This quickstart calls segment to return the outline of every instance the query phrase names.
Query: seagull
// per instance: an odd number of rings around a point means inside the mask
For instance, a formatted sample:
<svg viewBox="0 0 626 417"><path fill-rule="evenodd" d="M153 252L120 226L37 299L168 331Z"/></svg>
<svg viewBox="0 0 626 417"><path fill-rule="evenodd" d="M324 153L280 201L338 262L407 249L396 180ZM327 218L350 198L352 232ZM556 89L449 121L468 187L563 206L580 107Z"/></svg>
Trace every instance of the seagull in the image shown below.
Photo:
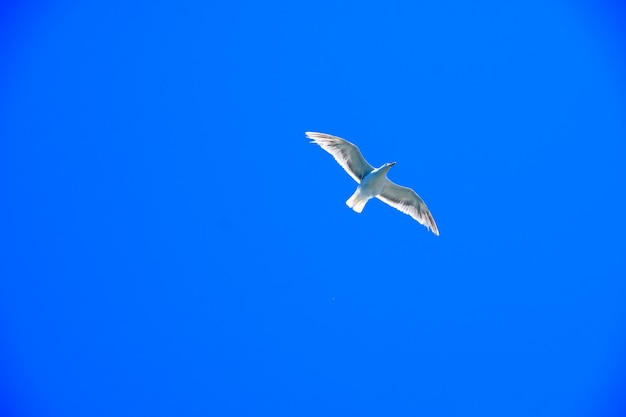
<svg viewBox="0 0 626 417"><path fill-rule="evenodd" d="M419 197L413 189L401 186L394 183L387 178L387 172L396 162L385 163L380 168L375 168L366 161L357 146L350 142L339 137L323 133L313 132L305 132L306 136L323 149L332 155L339 164L359 185L354 193L346 202L347 206L351 208L358 213L362 212L367 202L372 198L377 198L385 203L410 216L415 220L426 227L438 236L439 232L433 217L423 200Z"/></svg>

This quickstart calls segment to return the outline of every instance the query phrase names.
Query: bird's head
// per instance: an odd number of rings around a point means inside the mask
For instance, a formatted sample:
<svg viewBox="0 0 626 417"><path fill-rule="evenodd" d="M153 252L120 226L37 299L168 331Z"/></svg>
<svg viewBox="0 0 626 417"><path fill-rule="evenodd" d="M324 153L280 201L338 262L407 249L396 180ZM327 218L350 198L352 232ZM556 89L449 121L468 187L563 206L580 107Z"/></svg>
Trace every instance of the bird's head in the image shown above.
<svg viewBox="0 0 626 417"><path fill-rule="evenodd" d="M375 169L378 171L382 172L386 174L392 166L396 164L396 162L389 162L391 163L386 163L381 166L382 167Z"/></svg>

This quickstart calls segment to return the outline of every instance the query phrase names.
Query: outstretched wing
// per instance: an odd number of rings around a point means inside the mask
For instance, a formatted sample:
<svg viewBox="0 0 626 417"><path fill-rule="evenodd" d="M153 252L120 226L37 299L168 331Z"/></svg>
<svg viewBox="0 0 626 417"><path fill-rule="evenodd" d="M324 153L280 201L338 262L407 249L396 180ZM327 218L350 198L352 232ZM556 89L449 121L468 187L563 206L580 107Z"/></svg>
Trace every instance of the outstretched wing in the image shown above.
<svg viewBox="0 0 626 417"><path fill-rule="evenodd" d="M380 194L376 196L380 200L402 212L410 216L421 224L425 226L438 236L439 232L433 217L423 200L419 197L415 191L410 188L400 186L388 180Z"/></svg>
<svg viewBox="0 0 626 417"><path fill-rule="evenodd" d="M306 136L323 149L332 155L345 171L358 183L368 174L374 169L364 158L357 146L350 142L338 137L322 133L312 132L305 132Z"/></svg>

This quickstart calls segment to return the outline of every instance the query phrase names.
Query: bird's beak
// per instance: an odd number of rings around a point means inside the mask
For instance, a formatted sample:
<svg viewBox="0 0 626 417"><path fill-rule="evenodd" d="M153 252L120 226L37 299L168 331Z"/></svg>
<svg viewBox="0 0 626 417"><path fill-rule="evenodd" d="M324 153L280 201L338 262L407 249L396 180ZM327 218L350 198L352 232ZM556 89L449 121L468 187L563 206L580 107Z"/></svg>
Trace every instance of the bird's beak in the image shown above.
<svg viewBox="0 0 626 417"><path fill-rule="evenodd" d="M390 166L392 166L396 164L396 162L393 162L389 163Z"/></svg>

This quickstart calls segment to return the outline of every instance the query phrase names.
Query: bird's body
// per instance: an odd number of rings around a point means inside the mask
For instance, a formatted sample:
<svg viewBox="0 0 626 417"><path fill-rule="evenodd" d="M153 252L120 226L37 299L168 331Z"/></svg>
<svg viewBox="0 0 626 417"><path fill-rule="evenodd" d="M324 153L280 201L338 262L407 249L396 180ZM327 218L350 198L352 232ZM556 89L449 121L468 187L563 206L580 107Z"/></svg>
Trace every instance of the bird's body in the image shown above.
<svg viewBox="0 0 626 417"><path fill-rule="evenodd" d="M386 174L393 164L386 164L378 168L374 169L364 177L353 195L347 200L346 204L356 212L361 213L365 205L370 199L375 197L383 191L385 185L388 181Z"/></svg>
<svg viewBox="0 0 626 417"><path fill-rule="evenodd" d="M364 159L357 146L341 138L323 133L311 132L306 132L306 136L333 156L336 160L359 185L353 195L345 203L356 212L361 213L367 202L372 198L377 198L389 205L409 215L414 219L431 230L434 234L439 235L438 229L432 215L423 201L412 189L400 186L387 179L387 172L396 162L386 163L377 169L372 166Z"/></svg>

